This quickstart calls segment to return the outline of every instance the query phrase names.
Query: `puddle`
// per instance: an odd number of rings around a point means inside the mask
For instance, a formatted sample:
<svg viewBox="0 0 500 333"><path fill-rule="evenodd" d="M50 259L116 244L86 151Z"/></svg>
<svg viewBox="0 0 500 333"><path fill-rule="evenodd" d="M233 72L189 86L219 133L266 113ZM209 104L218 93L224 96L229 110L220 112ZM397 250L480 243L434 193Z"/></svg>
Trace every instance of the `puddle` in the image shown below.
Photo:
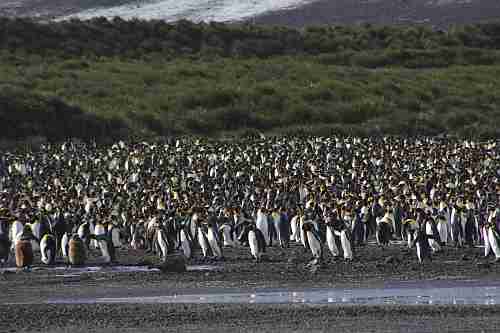
<svg viewBox="0 0 500 333"><path fill-rule="evenodd" d="M460 282L440 282L428 281L423 284L419 281L412 284L398 284L384 288L326 289L313 289L296 291L286 290L261 290L254 292L201 293L164 296L146 296L93 298L81 299L51 299L46 302L51 304L82 303L92 304L97 303L112 303L121 304L125 303L140 304L185 303L217 303L278 304L291 303L355 305L458 305L476 304L491 305L500 304L500 284L482 285L478 281Z"/></svg>
<svg viewBox="0 0 500 333"><path fill-rule="evenodd" d="M124 273L147 272L159 272L159 269L155 268L150 268L146 266L96 266L76 267L57 266L53 267L33 267L31 272L35 274L38 272L55 272L57 277L75 277L84 274L107 273ZM208 265L187 265L187 271L213 271L222 269L218 266ZM0 269L0 273L7 272L11 272L15 273L18 269L14 267Z"/></svg>

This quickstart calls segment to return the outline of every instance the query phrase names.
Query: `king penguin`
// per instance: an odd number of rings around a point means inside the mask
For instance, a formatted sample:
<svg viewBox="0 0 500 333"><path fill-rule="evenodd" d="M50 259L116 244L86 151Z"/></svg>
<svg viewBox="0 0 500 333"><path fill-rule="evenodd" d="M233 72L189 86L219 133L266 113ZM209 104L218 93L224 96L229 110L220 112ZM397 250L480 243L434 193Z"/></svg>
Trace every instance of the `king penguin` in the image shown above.
<svg viewBox="0 0 500 333"><path fill-rule="evenodd" d="M5 265L7 262L9 257L10 251L11 241L9 240L8 233L8 229L7 222L5 221L0 221L0 267Z"/></svg>
<svg viewBox="0 0 500 333"><path fill-rule="evenodd" d="M56 255L57 249L57 242L55 237L51 234L47 233L42 238L40 242L41 262L47 265L53 265L55 262Z"/></svg>
<svg viewBox="0 0 500 333"><path fill-rule="evenodd" d="M62 235L61 244L61 251L63 258L67 259L69 252L69 244L70 236L67 231Z"/></svg>
<svg viewBox="0 0 500 333"><path fill-rule="evenodd" d="M252 225L246 226L246 232L248 236L248 241L250 248L251 253L256 262L261 262L262 256L266 249L266 245L264 237L261 231L257 229L255 225L251 224Z"/></svg>
<svg viewBox="0 0 500 333"><path fill-rule="evenodd" d="M162 228L158 228L155 239L159 248L161 253L160 254L161 260L165 260L168 254L169 245L168 244L168 239L166 233L166 231Z"/></svg>
<svg viewBox="0 0 500 333"><path fill-rule="evenodd" d="M90 240L91 242L90 235L91 235L90 224L87 222L83 223L78 227L77 233L79 238L79 239L83 242L87 249L91 248L90 247Z"/></svg>
<svg viewBox="0 0 500 333"><path fill-rule="evenodd" d="M432 219L429 218L426 222L425 227L426 233L427 235L431 235L434 237L428 239L429 245L433 253L435 253L441 251L440 240L440 235L437 229L437 227L435 223Z"/></svg>
<svg viewBox="0 0 500 333"><path fill-rule="evenodd" d="M260 209L257 213L256 226L262 233L266 242L266 245L270 245L271 240L270 238L269 229L268 218L265 212L264 213L264 209Z"/></svg>
<svg viewBox="0 0 500 333"><path fill-rule="evenodd" d="M115 248L113 244L112 237L111 233L107 231L104 226L104 233L100 233L102 231L98 228L98 224L94 230L100 234L92 235L92 239L96 241L99 249L100 249L103 260L105 264L109 264L115 261Z"/></svg>
<svg viewBox="0 0 500 333"><path fill-rule="evenodd" d="M446 244L448 241L448 222L444 214L442 214L442 213L438 215L437 222L437 228L440 238L442 244Z"/></svg>
<svg viewBox="0 0 500 333"><path fill-rule="evenodd" d="M422 264L424 260L425 259L429 259L427 260L431 261L431 249L429 245L429 237L433 237L428 235L427 235L425 230L425 226L422 226L416 231L416 235L411 247L413 247L413 245L416 245L416 249L418 261Z"/></svg>
<svg viewBox="0 0 500 333"><path fill-rule="evenodd" d="M189 236L189 232L185 232L187 231L183 228L180 231L180 246L184 255L187 259L190 259L192 251L191 248L191 242Z"/></svg>
<svg viewBox="0 0 500 333"><path fill-rule="evenodd" d="M96 223L93 229L93 235L96 237L91 237L91 247L94 249L98 249L100 244L99 240L96 238L100 238L102 239L104 237L100 237L108 234L107 229L103 224L99 223ZM92 233L92 227L91 225L90 230Z"/></svg>
<svg viewBox="0 0 500 333"><path fill-rule="evenodd" d="M344 229L342 230L341 230L339 235L340 237L343 253L344 259L347 260L353 260L352 244L350 236L350 233L348 229Z"/></svg>
<svg viewBox="0 0 500 333"><path fill-rule="evenodd" d="M18 221L14 221L16 222L13 222L10 228L10 232L11 248L12 251L15 251L15 247L21 236L23 232L23 228L24 228L22 223Z"/></svg>
<svg viewBox="0 0 500 333"><path fill-rule="evenodd" d="M392 237L392 232L391 227L393 218L389 215L388 211L383 217L379 218L376 219L377 226L376 231L376 238L378 245L382 246L386 246L390 244L389 243Z"/></svg>
<svg viewBox="0 0 500 333"><path fill-rule="evenodd" d="M485 232L485 257L489 255L490 251L492 251L495 256L495 261L500 261L500 237L496 224L493 222L489 222L489 223L485 225L484 230L485 228L484 234Z"/></svg>
<svg viewBox="0 0 500 333"><path fill-rule="evenodd" d="M21 235L17 242L15 250L16 262L16 266L19 268L28 269L32 266L33 262L33 254L32 241L34 237L32 233L31 227L25 226Z"/></svg>
<svg viewBox="0 0 500 333"><path fill-rule="evenodd" d="M108 225L108 233L110 234L114 248L121 248L122 246L121 236L121 232L119 227L111 223L109 224Z"/></svg>
<svg viewBox="0 0 500 333"><path fill-rule="evenodd" d="M68 255L69 263L74 266L81 266L85 264L86 258L86 246L83 240L79 236L78 234L74 234L69 241L68 251Z"/></svg>
<svg viewBox="0 0 500 333"><path fill-rule="evenodd" d="M301 216L299 215L295 215L292 219L290 223L291 225L291 230L292 236L291 234L291 239L297 243L300 243L300 222Z"/></svg>
<svg viewBox="0 0 500 333"><path fill-rule="evenodd" d="M205 258L209 255L210 250L210 246L208 241L206 232L203 230L207 227L204 225L200 225L202 224L198 222L199 224L197 228L197 230L198 242L202 251L204 259Z"/></svg>
<svg viewBox="0 0 500 333"><path fill-rule="evenodd" d="M224 247L232 247L234 246L233 227L228 223L223 223L219 228L219 232L223 233L222 234L223 244Z"/></svg>
<svg viewBox="0 0 500 333"><path fill-rule="evenodd" d="M303 224L302 228L304 232L304 236L315 260L321 260L322 256L322 251L321 242L320 238L315 229L313 223L309 222L307 222Z"/></svg>
<svg viewBox="0 0 500 333"><path fill-rule="evenodd" d="M213 254L217 258L223 258L222 251L222 250L219 244L218 239L213 227L209 226L208 228L207 235L207 239Z"/></svg>
<svg viewBox="0 0 500 333"><path fill-rule="evenodd" d="M328 222L326 229L326 242L329 249L331 253L334 258L338 258L338 257L340 253L336 243L336 239L335 234L333 227L334 226L329 223Z"/></svg>

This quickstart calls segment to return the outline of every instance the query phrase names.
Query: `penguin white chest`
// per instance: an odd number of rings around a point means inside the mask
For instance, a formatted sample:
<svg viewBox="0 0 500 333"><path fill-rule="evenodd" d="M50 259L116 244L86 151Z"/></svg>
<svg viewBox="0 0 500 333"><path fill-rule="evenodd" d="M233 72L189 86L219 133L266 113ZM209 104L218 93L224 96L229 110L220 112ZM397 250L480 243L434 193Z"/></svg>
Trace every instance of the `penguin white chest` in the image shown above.
<svg viewBox="0 0 500 333"><path fill-rule="evenodd" d="M321 245L319 241L316 237L311 231L307 231L307 237L310 248L313 255L313 257L318 259L321 258Z"/></svg>
<svg viewBox="0 0 500 333"><path fill-rule="evenodd" d="M339 250L336 244L334 232L330 226L328 226L326 232L326 239L327 245L331 253L334 257L336 257L340 254L339 251Z"/></svg>
<svg viewBox="0 0 500 333"><path fill-rule="evenodd" d="M489 243L493 252L494 253L496 258L500 258L500 245L496 236L492 228L489 228L488 233L488 237Z"/></svg>
<svg viewBox="0 0 500 333"><path fill-rule="evenodd" d="M68 252L69 240L68 233L64 233L64 234L61 241L61 248L62 254L64 258L68 257Z"/></svg>
<svg viewBox="0 0 500 333"><path fill-rule="evenodd" d="M224 225L222 228L223 236L223 240L224 246L232 247L234 244L231 235L231 227L227 225Z"/></svg>
<svg viewBox="0 0 500 333"><path fill-rule="evenodd" d="M168 250L167 239L164 231L163 230L159 230L157 233L157 241L161 251L162 258L166 258Z"/></svg>
<svg viewBox="0 0 500 333"><path fill-rule="evenodd" d="M206 257L208 253L209 247L207 239L205 234L201 228L198 228L198 242L202 250L203 256Z"/></svg>
<svg viewBox="0 0 500 333"><path fill-rule="evenodd" d="M258 260L259 259L261 254L258 247L258 242L255 231L251 230L248 234L248 239L251 252L252 256L256 259Z"/></svg>
<svg viewBox="0 0 500 333"><path fill-rule="evenodd" d="M114 247L117 248L121 247L122 245L120 237L120 232L118 228L114 228L111 230L112 242Z"/></svg>
<svg viewBox="0 0 500 333"><path fill-rule="evenodd" d="M220 248L218 242L217 244L217 239L212 228L209 228L207 235L208 241L213 253L216 257L222 257L222 252Z"/></svg>
<svg viewBox="0 0 500 333"><path fill-rule="evenodd" d="M111 256L110 251L108 247L108 244L106 240L98 240L100 241L96 241L101 253L104 263L110 263L111 261Z"/></svg>
<svg viewBox="0 0 500 333"><path fill-rule="evenodd" d="M191 247L187 236L184 230L181 230L180 233L180 237L181 247L185 256L185 257L189 259L191 256Z"/></svg>

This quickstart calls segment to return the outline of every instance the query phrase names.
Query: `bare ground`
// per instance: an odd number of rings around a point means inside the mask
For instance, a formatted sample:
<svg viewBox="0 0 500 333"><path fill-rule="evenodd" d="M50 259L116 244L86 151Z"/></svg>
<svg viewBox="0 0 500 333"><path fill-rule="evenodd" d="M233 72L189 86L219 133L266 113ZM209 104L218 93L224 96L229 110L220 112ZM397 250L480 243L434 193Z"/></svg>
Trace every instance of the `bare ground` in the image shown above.
<svg viewBox="0 0 500 333"><path fill-rule="evenodd" d="M386 281L468 279L499 280L500 266L482 257L480 248L446 248L444 252L436 255L431 263L418 264L415 254L403 245L396 245L383 249L374 245L358 248L355 261L350 263L339 260L333 261L329 253L325 254L325 265L314 274L305 267L311 258L300 246L294 245L289 249L269 248L267 262L255 263L250 259L249 248L226 249L224 261L194 259L189 264L215 264L221 270L164 274L157 272L125 273L99 273L65 277L57 276L53 270L37 269L31 272L5 273L0 276L0 331L30 331L75 332L91 331L104 332L155 332L167 330L232 332L237 331L314 331L332 330L343 332L429 332L434 331L495 332L500 325L500 306L350 306L328 305L258 305L251 304L211 305L192 304L174 305L162 304L148 305L142 304L114 305L108 304L90 305L6 304L10 303L39 302L49 298L104 297L120 297L139 293L150 296L206 290L221 292L240 290L253 290L261 288L370 287L383 286ZM121 264L145 263L143 253L121 250L119 260ZM93 257L89 264L99 260Z"/></svg>
<svg viewBox="0 0 500 333"><path fill-rule="evenodd" d="M314 25L351 24L401 25L422 24L438 28L445 28L451 25L456 25L492 21L498 21L500 17L500 1L494 0L319 0L295 9L264 14L252 20L256 24L281 25L295 27L301 27Z"/></svg>

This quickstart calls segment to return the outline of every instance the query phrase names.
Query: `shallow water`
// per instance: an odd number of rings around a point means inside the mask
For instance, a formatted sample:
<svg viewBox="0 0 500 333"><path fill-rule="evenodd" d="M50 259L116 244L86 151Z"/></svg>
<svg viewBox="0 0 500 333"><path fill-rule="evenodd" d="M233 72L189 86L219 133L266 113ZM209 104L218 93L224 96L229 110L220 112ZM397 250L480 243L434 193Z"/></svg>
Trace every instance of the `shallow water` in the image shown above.
<svg viewBox="0 0 500 333"><path fill-rule="evenodd" d="M159 272L159 269L155 268L150 268L146 266L94 266L76 267L57 266L53 267L34 267L31 271L35 274L38 272L55 272L57 277L68 277L77 276L82 274L105 273L125 273L148 272ZM218 270L219 266L209 265L187 265L187 271L209 271ZM0 273L5 272L15 272L19 269L12 267L7 268L1 268Z"/></svg>
<svg viewBox="0 0 500 333"><path fill-rule="evenodd" d="M237 21L266 12L296 7L313 0L151 0L149 1L135 1L128 4L114 7L104 8L95 8L86 10L60 19L66 19L74 17L85 19L102 16L107 17L112 17L119 16L125 19L137 18L148 19L160 19L168 21L177 21L181 19L191 20L196 22L205 21Z"/></svg>
<svg viewBox="0 0 500 333"><path fill-rule="evenodd" d="M260 290L253 292L243 292L211 293L208 289L206 293L163 296L146 296L93 298L71 299L49 299L46 303L56 304L67 303L128 303L143 304L166 303L247 303L274 304L293 303L316 304L363 305L453 305L479 304L488 305L500 304L500 284L495 282L484 283L476 281L440 281L430 282L412 281L414 282L398 283L379 288L333 289L286 290Z"/></svg>

